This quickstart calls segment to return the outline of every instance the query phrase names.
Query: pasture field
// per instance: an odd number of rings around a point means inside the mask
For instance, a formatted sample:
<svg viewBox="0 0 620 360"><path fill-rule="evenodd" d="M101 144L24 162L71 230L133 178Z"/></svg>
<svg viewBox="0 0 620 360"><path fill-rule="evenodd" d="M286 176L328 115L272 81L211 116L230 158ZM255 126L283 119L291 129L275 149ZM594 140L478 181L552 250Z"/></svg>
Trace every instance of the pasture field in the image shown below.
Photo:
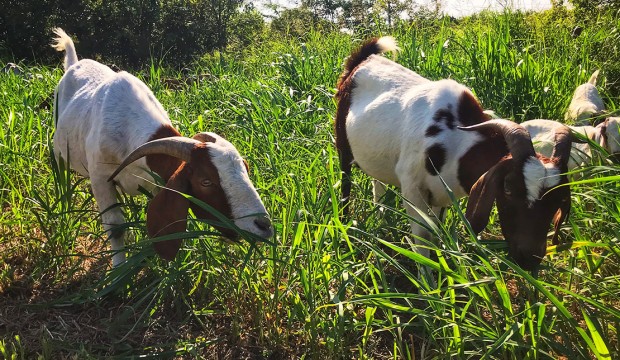
<svg viewBox="0 0 620 360"><path fill-rule="evenodd" d="M620 324L620 168L602 161L584 169L581 179L572 185L573 210L563 229L564 245L550 248L538 274L526 273L508 259L496 217L478 239L467 230L463 216L465 200L456 201L441 225L430 225L439 241L427 243L433 252L430 260L413 253L408 221L397 192L387 199L388 210L381 211L371 201L370 179L355 169L351 220L339 219L339 166L333 141L334 89L345 58L366 36L309 32L304 41L274 40L237 55L212 54L196 61L189 76L159 66L156 60L144 71L133 71L151 87L182 134L190 136L201 130L215 131L232 142L251 165L251 177L275 223L276 235L269 244L245 241L236 246L218 240L206 223L190 222L189 236L175 261L167 264L153 256L144 225L146 197L122 198L133 240L128 244L131 257L122 267L110 270L109 245L104 237L88 182L49 158L54 129L51 95L62 74L60 53L57 67L26 67L23 76L0 73L0 359L33 359L133 357L228 359L558 359L620 359L618 332ZM471 87L485 107L516 121L537 118L561 119L575 87L599 67L604 78L608 64L595 62L590 57L620 23L610 19L608 25L584 29L580 37L571 38L569 26L539 27L523 14L503 14L455 25L440 22L371 34L396 36L402 50L395 60L431 79L453 78ZM616 110L618 99L609 78L599 86L610 110ZM418 263L431 267L436 274L436 285L416 276Z"/></svg>

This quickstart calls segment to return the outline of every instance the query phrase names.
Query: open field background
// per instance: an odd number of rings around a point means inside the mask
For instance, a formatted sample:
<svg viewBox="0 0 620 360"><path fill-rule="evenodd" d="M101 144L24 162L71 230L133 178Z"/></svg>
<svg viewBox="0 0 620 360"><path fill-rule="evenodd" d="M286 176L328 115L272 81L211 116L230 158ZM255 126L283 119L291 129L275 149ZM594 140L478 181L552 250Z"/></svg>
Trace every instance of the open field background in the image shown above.
<svg viewBox="0 0 620 360"><path fill-rule="evenodd" d="M537 278L507 260L497 221L492 221L479 240L468 233L462 219L463 199L447 210L446 221L433 229L440 241L428 244L435 252L430 260L411 253L408 219L399 205L403 200L394 194L387 202L394 210L380 211L371 202L370 180L356 170L351 221L342 224L338 217L339 167L333 142L334 88L345 57L367 36L309 31L302 40L274 39L233 55L213 54L196 61L189 74L167 69L154 60L150 67L137 73L153 90L182 134L190 136L204 130L215 131L230 140L250 163L252 178L277 228L273 243L232 245L219 242L205 224L193 223L181 253L169 264L152 257L144 225L146 198L124 198L128 224L136 238L129 246L132 258L123 266L110 272L109 246L102 232L87 181L51 161L50 152L53 131L52 92L62 73L59 54L59 67L26 66L24 75L0 74L0 356L7 359L128 357L141 355L169 358L239 359L336 358L409 359L557 359L620 358L620 244L619 167L603 163L582 170L594 183L573 184L573 212L563 230L568 245L550 249ZM480 16L459 22L437 21L380 31L371 35L395 35L402 49L396 61L431 79L453 78L471 87L485 107L516 121L537 118L561 119L575 87L588 79L593 70L601 69L599 88L612 112L618 107L620 84L616 65L599 54L617 52L619 20L605 17L575 38L571 37L572 21L545 15L506 14ZM415 275L419 262L431 267L437 272L437 284L429 284Z"/></svg>

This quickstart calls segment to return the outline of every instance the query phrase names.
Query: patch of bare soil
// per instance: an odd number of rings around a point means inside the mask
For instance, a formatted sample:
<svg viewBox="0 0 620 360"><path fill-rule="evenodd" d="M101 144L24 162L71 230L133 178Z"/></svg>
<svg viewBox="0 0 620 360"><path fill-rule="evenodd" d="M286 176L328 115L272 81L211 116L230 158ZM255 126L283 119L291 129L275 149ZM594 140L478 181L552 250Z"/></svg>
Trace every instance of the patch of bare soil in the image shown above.
<svg viewBox="0 0 620 360"><path fill-rule="evenodd" d="M233 328L231 319L223 310L221 314L212 314L199 318L193 317L188 309L175 308L174 302L163 304L151 315L147 304L140 304L125 294L110 294L100 298L93 298L94 290L109 269L109 257L104 255L108 244L100 239L81 238L77 240L74 257L66 261L55 269L49 269L36 279L32 275L36 267L37 250L22 247L15 241L0 242L0 271L5 271L5 282L0 284L0 338L10 343L18 335L26 358L35 358L39 355L55 359L98 358L116 356L154 355L158 358L253 359L274 359L295 358L295 349L275 348L266 349L260 340L260 332L251 327L252 320ZM150 276L143 269L133 280L138 284Z"/></svg>

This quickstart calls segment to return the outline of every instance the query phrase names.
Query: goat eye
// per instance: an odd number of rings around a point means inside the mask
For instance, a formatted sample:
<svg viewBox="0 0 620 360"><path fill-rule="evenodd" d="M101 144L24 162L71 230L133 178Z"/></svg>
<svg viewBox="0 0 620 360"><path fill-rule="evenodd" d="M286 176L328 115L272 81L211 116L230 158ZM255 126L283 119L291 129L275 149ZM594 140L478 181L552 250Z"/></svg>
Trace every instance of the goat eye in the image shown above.
<svg viewBox="0 0 620 360"><path fill-rule="evenodd" d="M202 179L201 185L204 187L208 187L214 184L213 183L212 181L208 179L204 179L203 181Z"/></svg>

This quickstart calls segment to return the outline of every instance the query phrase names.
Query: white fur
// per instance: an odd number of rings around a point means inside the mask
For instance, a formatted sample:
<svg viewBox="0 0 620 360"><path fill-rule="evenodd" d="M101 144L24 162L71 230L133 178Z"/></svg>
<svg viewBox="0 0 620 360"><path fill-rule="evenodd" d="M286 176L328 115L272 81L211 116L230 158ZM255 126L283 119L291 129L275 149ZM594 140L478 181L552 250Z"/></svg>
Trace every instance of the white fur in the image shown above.
<svg viewBox="0 0 620 360"><path fill-rule="evenodd" d="M242 158L235 147L229 142L215 133L210 132L206 134L216 138L216 142L208 144L209 152L212 162L217 169L220 179L220 183L228 199L232 212L232 218L236 226L242 229L256 234L262 237L269 237L272 235L271 230L263 230L257 227L254 221L257 215L264 216L267 212L251 182Z"/></svg>
<svg viewBox="0 0 620 360"><path fill-rule="evenodd" d="M380 52L384 53L387 52L400 51L400 49L397 45L397 43L394 37L390 36L385 36L378 39L377 44L379 46Z"/></svg>
<svg viewBox="0 0 620 360"><path fill-rule="evenodd" d="M427 137L423 134L430 125L436 124L432 117L437 111L451 106L455 117L459 98L462 93L469 92L467 88L451 80L431 81L381 56L373 55L353 74L356 85L352 92L352 100L347 121L347 137L357 164L369 175L383 182L403 187L403 183L414 182L421 185L421 192L433 192L434 205L446 205L450 201L438 177L431 175L424 169L426 156L420 151L438 143L446 148L447 158L440 174L458 196L467 195L457 180L458 161L471 147L483 138L475 132L465 132L455 128L451 130L441 123L442 133L433 137Z"/></svg>
<svg viewBox="0 0 620 360"><path fill-rule="evenodd" d="M569 126L572 130L583 135L595 143L603 147L611 154L620 153L620 135L619 131L620 117L610 117L607 122L607 143L601 133L602 129L602 124L595 126ZM521 125L527 129L530 134L536 151L545 156L550 157L553 150L554 142L554 129L562 124L555 121L543 119L536 119L523 122ZM592 152L589 143L580 143L572 142L571 156L568 163L568 169L571 170L583 165L590 164L592 159Z"/></svg>
<svg viewBox="0 0 620 360"><path fill-rule="evenodd" d="M530 207L545 194L542 193L543 189L549 189L559 184L561 171L552 163L542 163L537 157L530 157L525 162L523 172L529 205Z"/></svg>
<svg viewBox="0 0 620 360"><path fill-rule="evenodd" d="M577 87L565 115L565 121L574 121L578 124L588 123L590 118L605 111L605 106L596 87L596 83L599 72L597 69L591 76L588 82Z"/></svg>
<svg viewBox="0 0 620 360"><path fill-rule="evenodd" d="M400 187L404 196L410 203L406 204L409 215L413 217L412 229L416 242L428 236L428 232L414 221L424 222L423 217L412 206L438 214L441 207L449 205L451 201L439 176L430 175L425 168L426 154L422 151L437 143L442 144L446 150L446 160L439 174L458 198L467 195L458 179L459 159L475 144L483 139L477 132L466 132L455 128L449 130L444 123L440 124L442 132L433 137L425 137L425 131L431 125L438 125L432 118L438 110L450 107L456 120L458 101L463 93L471 93L466 87L451 80L431 81L402 66L379 55L371 55L353 74L355 85L351 95L351 103L346 123L347 136L355 161L364 172L382 182ZM381 189L375 189L375 198L382 195ZM421 254L429 255L427 250L419 250Z"/></svg>
<svg viewBox="0 0 620 360"><path fill-rule="evenodd" d="M72 65L78 62L78 60L74 44L70 37L60 28L56 28L52 31L58 36L52 46L58 51L66 51L64 62L64 69L65 71Z"/></svg>
<svg viewBox="0 0 620 360"><path fill-rule="evenodd" d="M620 153L620 117L611 117L607 119L607 128L606 130L607 142L604 144L607 151L611 154L616 154Z"/></svg>
<svg viewBox="0 0 620 360"><path fill-rule="evenodd" d="M375 50L369 47L359 52L355 52L347 63L339 84L339 106L348 106L347 119L337 117L336 129L340 160L347 178L343 188L343 198L348 201L350 185L348 176L351 167L346 162L353 159L362 170L373 178L375 200L379 200L385 191L381 187L381 183L393 185L401 188L407 212L412 219L411 225L415 242L419 245L430 235L424 226L428 214L437 219L441 207L453 204L446 185L456 198L466 196L477 179L479 187L475 187L477 197L488 196L484 200L496 195L495 182L505 169L500 166L500 172L488 172L494 165L498 165L508 153L501 142L484 136L488 132L471 129L458 129L461 124L479 123L494 116L490 113L483 113L478 104L466 103L475 99L468 88L452 80L431 81L400 65L378 54L367 56L365 51ZM515 199L515 203L527 200L530 206L541 196L543 191L558 184L562 179L559 171L553 164L545 165L537 159L531 158L525 168L528 199ZM438 176L427 162L428 152L434 148L434 158L438 160L440 152L436 145L442 146L444 158ZM473 219L478 227L484 224L474 217L484 213L487 201L479 201L482 210L473 210ZM517 160L501 163L513 167L508 171L515 176L523 175L513 166L524 164ZM429 250L418 246L415 250L425 256L429 256ZM486 176L482 166L467 167L479 159L486 168ZM448 111L455 120L451 127L446 120ZM340 139L345 134L351 152ZM473 147L485 140L490 140L481 147ZM493 149L491 144L498 144L499 148ZM337 116L343 116L340 108ZM490 184L492 189L485 188Z"/></svg>
<svg viewBox="0 0 620 360"><path fill-rule="evenodd" d="M70 37L60 29L56 29L57 38L54 47L60 51L65 50L65 73L55 90L56 131L54 137L54 155L70 162L70 166L84 176L90 178L92 190L100 209L103 227L109 235L113 251L113 265L117 266L126 260L122 250L124 243L123 237L111 231L125 221L122 212L117 205L115 185L107 179L128 154L147 141L162 127L172 125L167 113L149 88L135 76L125 72L116 73L108 67L95 61L87 59L78 61L74 45ZM232 212L236 215L247 215L251 212L265 215L266 211L248 177L240 156L233 145L219 137L218 144L214 146L215 163L223 180L227 196L231 199ZM145 157L129 165L115 177L115 183L125 192L131 195L139 194L139 188L153 189ZM249 220L245 220L237 226L261 236L265 235L265 231ZM224 165L233 159L234 168Z"/></svg>

